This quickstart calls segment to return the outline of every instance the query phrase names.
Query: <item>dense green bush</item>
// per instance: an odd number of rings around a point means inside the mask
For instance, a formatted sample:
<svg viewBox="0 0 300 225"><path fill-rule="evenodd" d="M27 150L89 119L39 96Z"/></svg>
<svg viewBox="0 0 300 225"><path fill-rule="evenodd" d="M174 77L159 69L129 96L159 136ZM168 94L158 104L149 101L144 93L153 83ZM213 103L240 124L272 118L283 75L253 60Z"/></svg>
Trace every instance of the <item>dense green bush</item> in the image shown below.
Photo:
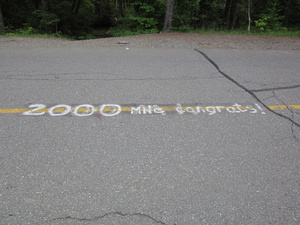
<svg viewBox="0 0 300 225"><path fill-rule="evenodd" d="M278 30L283 29L283 23L284 15L283 17L281 11L282 13L283 9L282 6L276 2L271 2L264 11L260 16L259 14L259 19L255 20L255 26L261 31L267 31Z"/></svg>

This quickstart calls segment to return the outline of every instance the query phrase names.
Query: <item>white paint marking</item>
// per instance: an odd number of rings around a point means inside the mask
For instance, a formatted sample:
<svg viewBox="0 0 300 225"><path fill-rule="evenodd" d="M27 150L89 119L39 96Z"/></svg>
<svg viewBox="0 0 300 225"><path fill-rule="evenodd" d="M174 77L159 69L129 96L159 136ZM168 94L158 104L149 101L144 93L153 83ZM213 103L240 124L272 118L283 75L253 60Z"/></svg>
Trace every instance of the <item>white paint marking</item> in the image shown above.
<svg viewBox="0 0 300 225"><path fill-rule="evenodd" d="M238 110L241 110L238 112L247 112L248 110L247 109L243 109L241 108L242 106L236 103L232 106L237 107Z"/></svg>
<svg viewBox="0 0 300 225"><path fill-rule="evenodd" d="M236 113L236 109L233 107L226 107L226 110L231 113Z"/></svg>
<svg viewBox="0 0 300 225"><path fill-rule="evenodd" d="M150 105L148 105L148 107L144 105L142 106L143 112L144 115L148 113L151 114L152 114L152 106Z"/></svg>
<svg viewBox="0 0 300 225"><path fill-rule="evenodd" d="M185 110L184 112L182 105L178 103L176 109L176 110L180 115L184 114Z"/></svg>
<svg viewBox="0 0 300 225"><path fill-rule="evenodd" d="M196 111L195 111L194 107L186 107L186 112L191 113L196 115L197 114L199 113Z"/></svg>
<svg viewBox="0 0 300 225"><path fill-rule="evenodd" d="M250 106L247 106L248 110L250 110L251 115L252 114L256 114L257 112L257 111L254 107Z"/></svg>
<svg viewBox="0 0 300 225"><path fill-rule="evenodd" d="M263 112L263 111L261 107L257 104L255 102L255 104L260 111L261 109L262 112L260 113L265 114L267 113Z"/></svg>
<svg viewBox="0 0 300 225"><path fill-rule="evenodd" d="M100 113L104 116L106 116L111 117L119 114L120 112L121 114L121 106L116 104L105 104L101 105L100 109ZM106 111L104 110L106 107L113 108L113 111L104 112Z"/></svg>
<svg viewBox="0 0 300 225"><path fill-rule="evenodd" d="M164 108L162 108L157 105L153 105L153 109L154 113L159 114L166 115L166 112L162 109Z"/></svg>
<svg viewBox="0 0 300 225"><path fill-rule="evenodd" d="M216 111L215 107L211 106L208 106L204 108L207 110L205 111L209 112L209 115L212 115L216 113Z"/></svg>
<svg viewBox="0 0 300 225"><path fill-rule="evenodd" d="M42 104L32 104L34 105L30 105L29 108L36 108L29 111L23 113L23 115L37 116L45 114L45 112L37 112L35 111L41 110L46 108L46 105Z"/></svg>
<svg viewBox="0 0 300 225"><path fill-rule="evenodd" d="M87 104L83 104L83 105L76 106L73 111L73 113L74 115L82 117L87 116L91 116L95 111L95 107L92 105ZM85 112L81 113L78 112L80 108L86 108L87 110Z"/></svg>
<svg viewBox="0 0 300 225"><path fill-rule="evenodd" d="M134 115L141 114L141 108L142 110L141 106L137 106L139 107L131 107L131 114Z"/></svg>
<svg viewBox="0 0 300 225"><path fill-rule="evenodd" d="M236 103L231 106L183 106L179 102L175 107L171 105L162 106L154 105L125 106L121 106L117 104L104 104L97 107L93 105L89 104L83 104L76 106L72 106L67 105L63 104L55 105L48 109L46 105L42 104L33 104L28 107L32 109L23 113L23 115L36 116L43 115L48 112L49 116L62 116L66 115L72 111L73 116L85 117L93 115L97 111L99 111L101 115L109 117L115 116L123 112L130 112L131 115L147 115L156 114L165 115L169 112L176 112L180 115L183 115L185 113L190 113L196 115L200 113L208 113L208 115L212 115L223 112L228 112L233 114L238 113L243 113L247 112L253 114L255 114L261 111L261 114L266 114L259 105L255 103L255 106L250 105L246 106L243 106L237 103ZM73 111L72 107L74 107Z"/></svg>
<svg viewBox="0 0 300 225"><path fill-rule="evenodd" d="M71 110L72 109L71 106L62 104L61 105L57 105L52 107L48 110L49 115L54 116L63 116L69 113ZM65 110L61 112L55 113L53 112L57 109L59 109L60 108L64 108Z"/></svg>
<svg viewBox="0 0 300 225"><path fill-rule="evenodd" d="M206 112L204 108L199 106L197 106L196 109L199 114L201 111L204 113Z"/></svg>
<svg viewBox="0 0 300 225"><path fill-rule="evenodd" d="M222 109L226 109L225 108L224 106L217 106L214 108L216 108L218 112L222 112L221 108Z"/></svg>

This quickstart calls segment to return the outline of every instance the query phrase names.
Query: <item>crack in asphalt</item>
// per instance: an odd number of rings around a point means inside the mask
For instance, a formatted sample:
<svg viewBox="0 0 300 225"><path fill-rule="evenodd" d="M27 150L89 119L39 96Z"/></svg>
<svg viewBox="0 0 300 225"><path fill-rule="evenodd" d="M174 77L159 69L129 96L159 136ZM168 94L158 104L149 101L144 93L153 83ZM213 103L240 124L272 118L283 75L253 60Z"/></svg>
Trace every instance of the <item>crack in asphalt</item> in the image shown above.
<svg viewBox="0 0 300 225"><path fill-rule="evenodd" d="M242 85L220 69L218 65L207 55L203 52L197 49L194 49L195 51L199 53L210 63L215 67L220 74L221 74L227 79L245 91L249 94L261 104L269 111L280 117L285 119L291 122L296 126L300 128L300 124L292 119L269 108L263 101L259 99L255 93L251 90Z"/></svg>
<svg viewBox="0 0 300 225"><path fill-rule="evenodd" d="M294 112L290 109L290 108L283 100L279 99L279 96L278 98L275 92L275 90L273 90L272 93L273 93L272 97L276 99L278 101L283 105L287 107L287 110L291 113L292 119L293 117Z"/></svg>
<svg viewBox="0 0 300 225"><path fill-rule="evenodd" d="M285 105L291 114L292 119L294 119L294 116L295 112L293 112L293 110L282 100L277 97L275 92L273 89L272 94L273 92L273 97L279 101L284 105ZM300 143L300 140L295 133L296 133L293 122L291 125L291 132L293 137L296 141Z"/></svg>
<svg viewBox="0 0 300 225"><path fill-rule="evenodd" d="M296 131L294 127L294 124L292 124L291 129L292 134L294 139L300 144L300 140L296 134Z"/></svg>
<svg viewBox="0 0 300 225"><path fill-rule="evenodd" d="M150 216L146 214L140 213L131 213L133 214L128 213L124 213L117 211L115 212L113 212L107 213L101 216L97 216L92 218L78 218L69 216L63 217L54 218L44 222L43 224L49 223L60 220L71 220L82 221L91 222L103 219L106 217L111 216L131 217L135 217L133 216L140 217L145 217L149 219L158 224L167 225L167 224Z"/></svg>
<svg viewBox="0 0 300 225"><path fill-rule="evenodd" d="M249 81L244 81L241 83L246 84L254 84L262 86L269 86L267 84L259 82Z"/></svg>
<svg viewBox="0 0 300 225"><path fill-rule="evenodd" d="M293 86L280 87L268 88L262 89L250 90L253 92L264 92L268 91L283 90L290 89L299 88L300 86L300 85L291 85Z"/></svg>

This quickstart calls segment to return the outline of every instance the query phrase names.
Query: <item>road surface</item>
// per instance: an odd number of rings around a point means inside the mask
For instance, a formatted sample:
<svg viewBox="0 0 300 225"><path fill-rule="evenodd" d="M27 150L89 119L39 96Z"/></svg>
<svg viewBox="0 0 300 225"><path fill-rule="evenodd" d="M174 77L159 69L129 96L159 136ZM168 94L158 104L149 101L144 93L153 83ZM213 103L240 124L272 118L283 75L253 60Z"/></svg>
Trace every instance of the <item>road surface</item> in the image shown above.
<svg viewBox="0 0 300 225"><path fill-rule="evenodd" d="M198 224L300 224L300 218L300 76L300 51L293 51L214 49L167 49L133 48L122 45L118 47L26 48L0 49L0 119L1 123L0 188L0 224L155 224Z"/></svg>

